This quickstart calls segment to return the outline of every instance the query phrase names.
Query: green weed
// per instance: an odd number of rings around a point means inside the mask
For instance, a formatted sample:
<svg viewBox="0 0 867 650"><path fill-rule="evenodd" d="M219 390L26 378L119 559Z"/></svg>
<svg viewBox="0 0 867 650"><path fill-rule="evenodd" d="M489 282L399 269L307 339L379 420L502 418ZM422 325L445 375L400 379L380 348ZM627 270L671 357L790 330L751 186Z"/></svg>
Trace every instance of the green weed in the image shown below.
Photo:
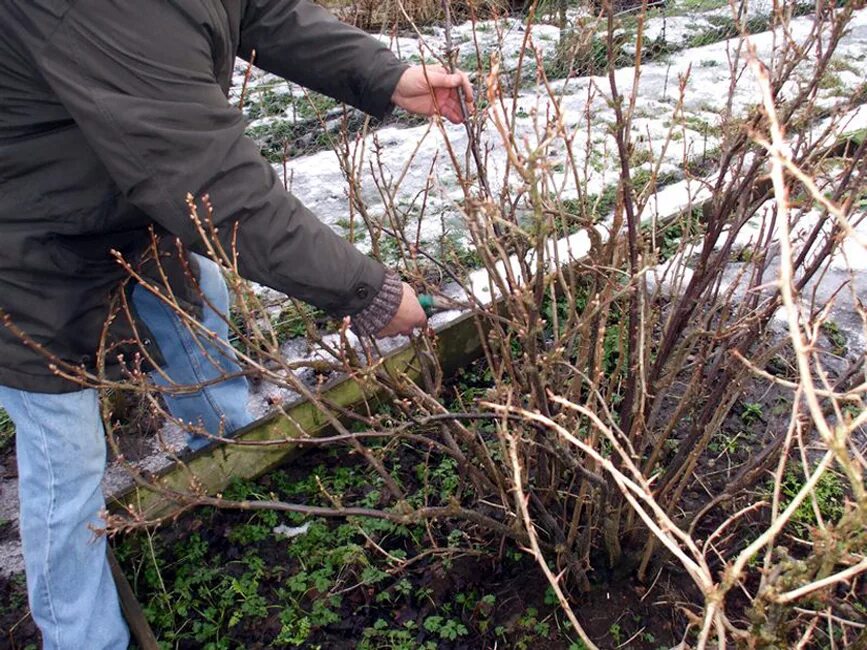
<svg viewBox="0 0 867 650"><path fill-rule="evenodd" d="M835 95L845 95L847 91L846 87L838 73L828 69L819 81L818 86L820 89L829 91Z"/></svg>
<svg viewBox="0 0 867 650"><path fill-rule="evenodd" d="M845 335L835 321L826 321L821 324L821 329L827 338L831 345L831 353L837 356L845 356L848 350L847 339Z"/></svg>
<svg viewBox="0 0 867 650"><path fill-rule="evenodd" d="M714 453L731 455L737 452L740 448L740 442L745 436L744 432L739 432L733 435L722 432L717 432L714 436L712 440L708 445L708 449Z"/></svg>
<svg viewBox="0 0 867 650"><path fill-rule="evenodd" d="M551 632L551 626L547 617L542 618L537 608L529 606L518 619L511 633L507 634L505 630L502 630L504 637L508 637L510 642L508 647L513 647L519 650L528 650L537 646L540 640L550 638Z"/></svg>
<svg viewBox="0 0 867 650"><path fill-rule="evenodd" d="M840 476L831 471L826 471L819 480L813 492L819 513L826 524L832 524L839 521L844 512L845 492L844 483ZM793 514L791 521L795 528L801 535L805 535L810 527L818 526L818 519L811 503L811 499L807 498ZM781 487L781 493L784 498L781 504L781 509L785 507L804 485L805 481L803 473L800 469L793 468L785 473Z"/></svg>
<svg viewBox="0 0 867 650"><path fill-rule="evenodd" d="M327 322L325 312L303 303L297 302L286 305L277 317L273 319L271 323L278 341L281 344L289 340L306 335L306 323L320 321Z"/></svg>
<svg viewBox="0 0 867 650"><path fill-rule="evenodd" d="M330 110L338 106L339 102L333 98L314 92L309 92L303 97L299 98L296 102L296 112L298 117L302 119L312 120L316 120L324 116Z"/></svg>
<svg viewBox="0 0 867 650"><path fill-rule="evenodd" d="M740 415L742 422L747 425L763 420L763 407L761 403L755 402L757 403L745 403L744 408Z"/></svg>
<svg viewBox="0 0 867 650"><path fill-rule="evenodd" d="M5 616L12 612L17 612L24 611L27 606L27 594L25 577L23 573L12 574L9 579L13 588L9 589L10 597L6 602L0 602L0 614Z"/></svg>
<svg viewBox="0 0 867 650"><path fill-rule="evenodd" d="M544 60L545 75L550 79L556 79L563 78L569 75L578 76L598 75L606 71L609 65L608 44L606 37L595 36L589 39L583 34L576 32L560 39L554 56ZM621 32L615 37L613 58L615 67L621 67L630 65L634 57L622 48L627 39L626 34Z"/></svg>
<svg viewBox="0 0 867 650"><path fill-rule="evenodd" d="M282 161L288 146L301 136L307 128L287 119L276 119L267 123L248 128L247 135L259 145L261 154L270 162L277 163Z"/></svg>
<svg viewBox="0 0 867 650"><path fill-rule="evenodd" d="M283 114L295 103L295 99L291 92L279 92L272 88L267 88L258 93L254 93L247 101L246 106L248 119L253 120L259 119L263 117Z"/></svg>
<svg viewBox="0 0 867 650"><path fill-rule="evenodd" d="M660 261L665 261L669 259L685 244L693 240L702 233L701 208L696 208L684 214L655 233L656 253ZM643 228L645 238L649 237L650 224Z"/></svg>
<svg viewBox="0 0 867 650"><path fill-rule="evenodd" d="M459 269L473 269L481 267L483 263L481 256L475 248L464 236L459 233L449 232L444 235L439 243L440 251L439 258L441 261L454 266Z"/></svg>
<svg viewBox="0 0 867 650"><path fill-rule="evenodd" d="M4 449L14 439L15 429L13 421L6 411L0 407L0 450Z"/></svg>
<svg viewBox="0 0 867 650"><path fill-rule="evenodd" d="M436 650L438 644L434 641L427 641L421 644L416 640L418 636L418 624L412 620L408 620L398 627L391 627L387 621L381 618L371 626L366 628L358 645L358 650Z"/></svg>
<svg viewBox="0 0 867 650"><path fill-rule="evenodd" d="M613 623L609 628L609 633L612 638L613 642L619 646L622 642L622 630L621 626L617 623Z"/></svg>
<svg viewBox="0 0 867 650"><path fill-rule="evenodd" d="M694 115L686 115L681 123L688 129L701 134L704 136L712 136L716 137L721 135L721 129L719 126L715 126L706 120Z"/></svg>
<svg viewBox="0 0 867 650"><path fill-rule="evenodd" d="M441 616L428 616L424 622L424 628L429 632L436 634L443 640L454 640L461 636L468 635L468 630L464 625L455 619L451 618L445 618Z"/></svg>

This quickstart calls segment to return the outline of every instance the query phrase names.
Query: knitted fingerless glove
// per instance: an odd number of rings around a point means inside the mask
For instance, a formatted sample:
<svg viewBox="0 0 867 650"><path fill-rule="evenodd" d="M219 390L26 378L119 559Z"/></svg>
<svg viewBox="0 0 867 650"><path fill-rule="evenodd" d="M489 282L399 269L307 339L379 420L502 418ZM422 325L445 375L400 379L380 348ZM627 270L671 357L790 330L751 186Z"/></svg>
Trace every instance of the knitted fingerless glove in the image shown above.
<svg viewBox="0 0 867 650"><path fill-rule="evenodd" d="M392 270L387 269L383 285L370 304L360 312L351 317L352 328L359 336L370 335L375 335L391 322L397 312L402 300L403 290L403 285L397 273Z"/></svg>

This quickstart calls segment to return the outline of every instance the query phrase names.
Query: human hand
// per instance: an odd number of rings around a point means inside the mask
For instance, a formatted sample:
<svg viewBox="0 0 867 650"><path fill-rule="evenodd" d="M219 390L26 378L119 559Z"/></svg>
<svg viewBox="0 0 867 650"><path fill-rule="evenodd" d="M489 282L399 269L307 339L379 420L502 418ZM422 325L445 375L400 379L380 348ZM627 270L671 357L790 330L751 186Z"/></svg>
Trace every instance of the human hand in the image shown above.
<svg viewBox="0 0 867 650"><path fill-rule="evenodd" d="M396 86L391 99L392 103L403 108L412 113L429 116L439 113L454 123L462 123L464 120L459 89L462 89L468 112L473 111L473 90L469 78L465 72L461 71L450 73L441 65L416 65L406 70L401 77Z"/></svg>
<svg viewBox="0 0 867 650"><path fill-rule="evenodd" d="M376 338L384 338L401 334L410 335L415 328L424 328L427 323L427 318L419 302L415 292L408 284L404 282L401 302L395 315L385 327L376 334Z"/></svg>

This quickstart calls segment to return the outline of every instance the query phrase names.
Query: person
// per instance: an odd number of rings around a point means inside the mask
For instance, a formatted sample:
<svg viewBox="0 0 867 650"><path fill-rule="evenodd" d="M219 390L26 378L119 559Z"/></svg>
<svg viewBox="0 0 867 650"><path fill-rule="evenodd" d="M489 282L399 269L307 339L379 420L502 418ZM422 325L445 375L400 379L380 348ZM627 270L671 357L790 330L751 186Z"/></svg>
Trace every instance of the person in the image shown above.
<svg viewBox="0 0 867 650"><path fill-rule="evenodd" d="M379 262L364 255L322 223L289 192L247 136L243 114L227 100L236 54L268 71L382 118L396 105L417 113L462 121L462 101L473 97L466 74L404 65L378 40L345 24L307 0L174 0L167 2L116 0L0 0L0 271L0 305L6 327L0 327L0 402L15 422L21 532L30 607L47 649L126 648L129 638L105 556L105 540L92 534L104 502L99 484L105 468L105 442L96 393L55 370L73 367L100 373L111 379L124 370L123 346L134 326L159 367L154 382L208 385L195 393L171 396L167 403L174 416L213 429L231 430L249 423L244 377L215 381L237 364L225 344L228 295L219 267L208 259L185 200L207 196L214 208L214 225L227 251L235 235L238 269L243 276L341 316L349 316L357 332L381 336L408 332L426 322L413 290ZM159 296L130 281L112 252L146 270L151 233L165 244L156 254L180 303L222 339L197 338ZM131 323L113 322L107 354L98 354L104 322L120 291L135 317Z"/></svg>

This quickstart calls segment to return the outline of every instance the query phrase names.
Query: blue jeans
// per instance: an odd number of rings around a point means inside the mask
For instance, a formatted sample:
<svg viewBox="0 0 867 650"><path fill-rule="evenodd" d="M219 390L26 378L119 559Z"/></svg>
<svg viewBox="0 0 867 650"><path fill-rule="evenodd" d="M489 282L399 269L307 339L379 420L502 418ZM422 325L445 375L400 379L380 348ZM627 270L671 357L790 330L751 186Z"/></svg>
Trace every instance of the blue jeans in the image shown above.
<svg viewBox="0 0 867 650"><path fill-rule="evenodd" d="M130 639L106 557L105 537L96 537L90 528L103 526L98 514L106 505L100 486L105 467L106 448L96 389L60 394L35 393L0 386L0 402L16 424L16 448L19 476L20 526L31 613L42 633L45 650L118 650L127 648ZM228 292L218 266L198 255L201 291L213 307L205 306L201 323L220 337L220 343L194 335L166 305L138 285L133 291L133 303L140 319L146 324L167 363L162 369L171 382L157 372L152 373L155 384L196 385L240 370L228 341L228 327L222 315L228 314ZM229 433L253 421L247 410L248 387L246 379L241 376L206 386L195 393L165 397L172 416L201 425L211 434ZM190 446L195 449L208 443L206 438L190 436Z"/></svg>

